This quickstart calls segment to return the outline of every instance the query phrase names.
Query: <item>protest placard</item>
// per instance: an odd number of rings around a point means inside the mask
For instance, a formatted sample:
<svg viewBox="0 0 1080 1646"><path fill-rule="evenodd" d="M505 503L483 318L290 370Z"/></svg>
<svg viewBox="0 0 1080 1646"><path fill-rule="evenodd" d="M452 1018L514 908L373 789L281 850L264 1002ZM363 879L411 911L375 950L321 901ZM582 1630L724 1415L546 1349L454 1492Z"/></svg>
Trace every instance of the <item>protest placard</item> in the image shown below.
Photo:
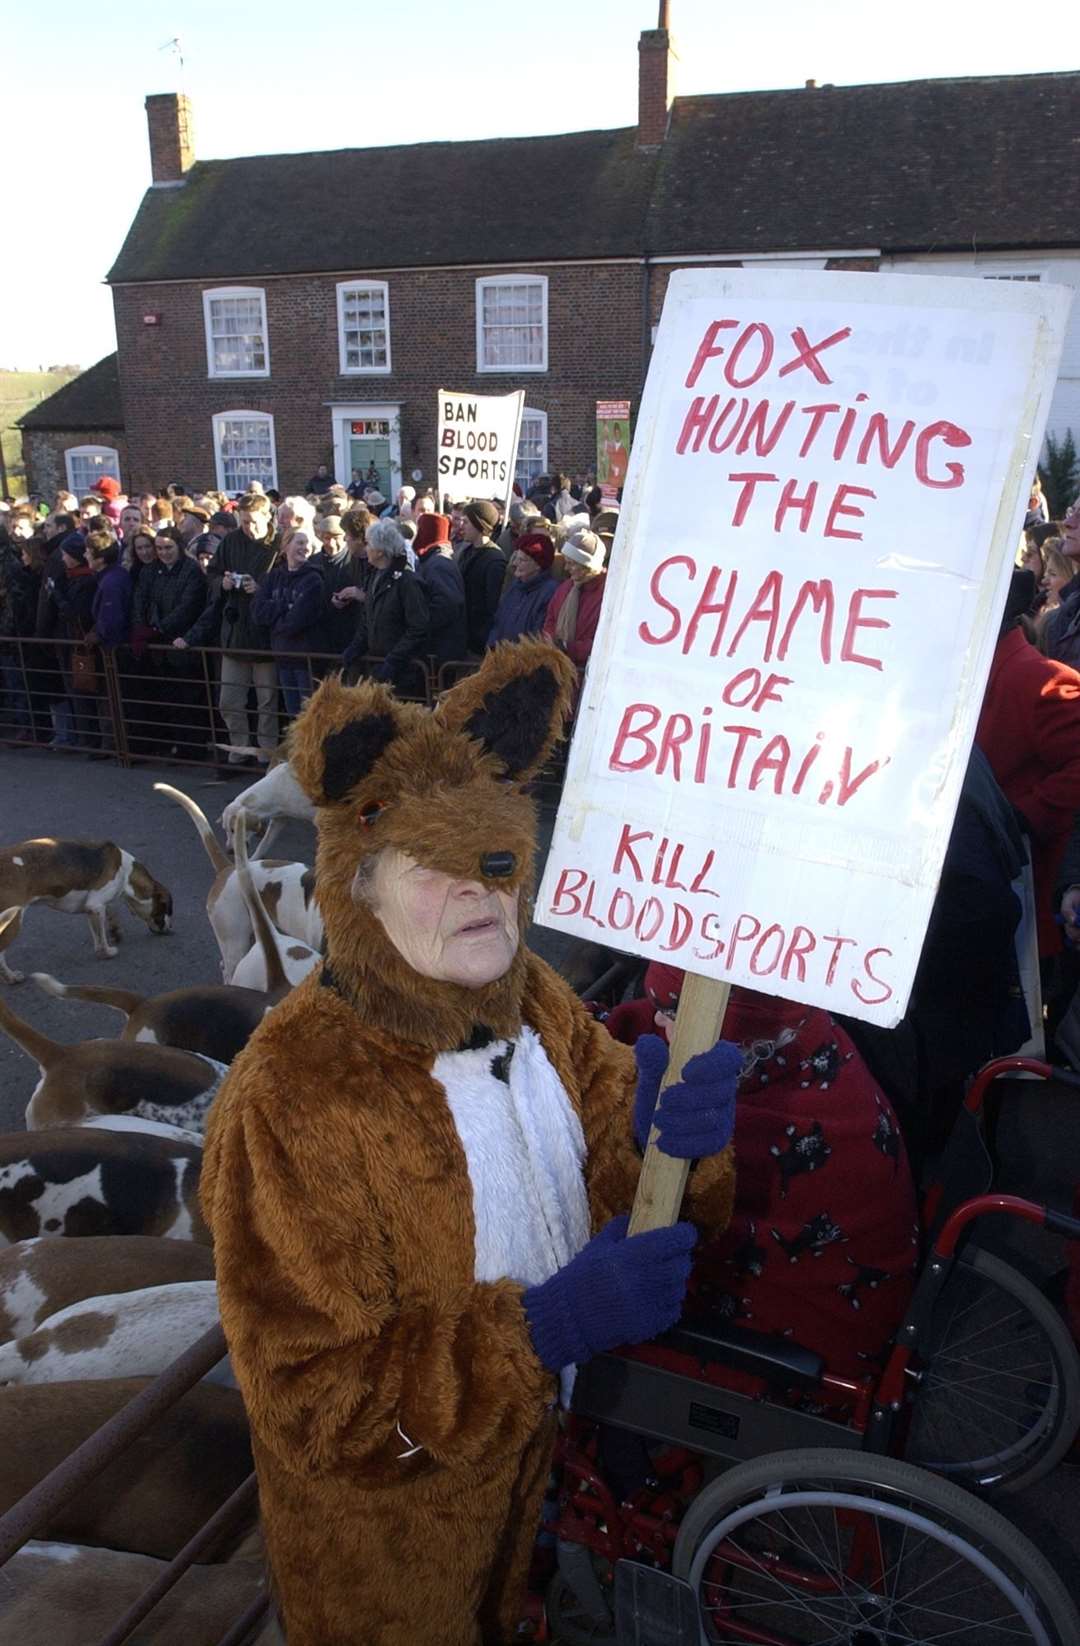
<svg viewBox="0 0 1080 1646"><path fill-rule="evenodd" d="M438 489L443 504L467 498L484 498L499 502L507 512L514 480L524 399L524 390L496 397L438 390Z"/></svg>
<svg viewBox="0 0 1080 1646"><path fill-rule="evenodd" d="M541 924L683 967L690 972L893 1026L906 1008L977 719L1061 348L1069 294L1044 284L863 274L713 270L673 275L642 403L596 645L590 662L536 917Z"/></svg>
<svg viewBox="0 0 1080 1646"><path fill-rule="evenodd" d="M626 400L609 400L596 402L596 479L605 501L615 501L626 479L631 441L630 402Z"/></svg>

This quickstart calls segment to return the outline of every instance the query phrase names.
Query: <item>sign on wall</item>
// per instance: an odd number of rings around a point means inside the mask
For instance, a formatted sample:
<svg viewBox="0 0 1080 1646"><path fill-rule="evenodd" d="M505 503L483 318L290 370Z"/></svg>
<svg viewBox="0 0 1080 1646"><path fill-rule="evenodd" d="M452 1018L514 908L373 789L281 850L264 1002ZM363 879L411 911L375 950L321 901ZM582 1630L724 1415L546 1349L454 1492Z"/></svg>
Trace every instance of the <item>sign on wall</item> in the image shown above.
<svg viewBox="0 0 1080 1646"><path fill-rule="evenodd" d="M976 723L1059 357L1070 294L1049 285L836 272L683 271L672 277L643 398L597 641L588 671L554 837L536 909L539 923L713 977L891 1026L906 1009Z"/></svg>
<svg viewBox="0 0 1080 1646"><path fill-rule="evenodd" d="M605 501L615 501L626 480L631 442L630 401L597 401L596 406L596 479Z"/></svg>
<svg viewBox="0 0 1080 1646"><path fill-rule="evenodd" d="M470 498L496 500L508 508L513 485L524 400L524 390L497 397L438 390L438 487L443 503Z"/></svg>

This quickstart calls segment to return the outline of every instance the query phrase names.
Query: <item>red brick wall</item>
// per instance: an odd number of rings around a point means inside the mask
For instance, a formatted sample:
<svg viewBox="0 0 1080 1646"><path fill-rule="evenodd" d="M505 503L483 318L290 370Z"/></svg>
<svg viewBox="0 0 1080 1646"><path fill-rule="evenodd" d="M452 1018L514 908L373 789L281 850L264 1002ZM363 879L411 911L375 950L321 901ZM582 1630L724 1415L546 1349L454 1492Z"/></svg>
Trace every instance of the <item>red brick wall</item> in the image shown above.
<svg viewBox="0 0 1080 1646"><path fill-rule="evenodd" d="M286 492L302 484L320 462L333 462L330 402L401 402L402 470L422 468L426 482L435 478L436 390L440 387L493 394L524 388L527 406L547 412L549 467L590 468L595 462L595 400L638 397L643 377L640 265L594 265L536 270L548 276L549 366L547 373L476 374L475 280L485 269L380 274L376 269L357 272L389 281L392 374L346 377L339 373L335 276L269 279L265 282L271 375L268 379L208 379L201 291L222 282L143 285L113 291L121 381L134 484L152 487L178 474L195 488L215 483L211 415L234 408L266 411L274 414L279 487ZM144 326L143 315L159 314L157 326Z"/></svg>
<svg viewBox="0 0 1080 1646"><path fill-rule="evenodd" d="M670 37L666 29L644 30L639 39L638 145L645 148L662 144L666 134L670 107L674 92L674 64L670 46Z"/></svg>
<svg viewBox="0 0 1080 1646"><path fill-rule="evenodd" d="M190 101L186 94L169 94L149 95L145 101L147 117L152 179L155 184L181 181L194 160L194 141Z"/></svg>

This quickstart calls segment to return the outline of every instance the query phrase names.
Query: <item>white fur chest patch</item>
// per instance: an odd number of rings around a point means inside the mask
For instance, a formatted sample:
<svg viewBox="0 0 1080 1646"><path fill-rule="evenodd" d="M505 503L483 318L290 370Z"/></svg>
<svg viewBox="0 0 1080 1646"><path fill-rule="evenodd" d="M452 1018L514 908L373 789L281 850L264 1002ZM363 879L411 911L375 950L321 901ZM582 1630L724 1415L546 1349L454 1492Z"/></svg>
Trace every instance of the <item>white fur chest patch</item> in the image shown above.
<svg viewBox="0 0 1080 1646"><path fill-rule="evenodd" d="M590 1218L583 1172L585 1143L580 1121L534 1030L525 1027L515 1042L494 1041L482 1049L440 1054L435 1060L431 1075L443 1087L466 1158L472 1190L475 1231L475 1279L481 1283L507 1278L526 1286L539 1284L570 1260L590 1239Z"/></svg>

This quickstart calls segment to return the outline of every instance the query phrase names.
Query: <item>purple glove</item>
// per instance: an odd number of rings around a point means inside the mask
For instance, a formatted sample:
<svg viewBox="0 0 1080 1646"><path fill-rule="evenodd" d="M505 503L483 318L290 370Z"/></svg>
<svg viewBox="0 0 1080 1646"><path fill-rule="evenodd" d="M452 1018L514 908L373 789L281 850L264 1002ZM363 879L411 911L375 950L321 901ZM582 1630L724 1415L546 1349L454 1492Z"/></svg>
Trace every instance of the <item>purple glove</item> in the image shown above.
<svg viewBox="0 0 1080 1646"><path fill-rule="evenodd" d="M743 1051L733 1043L721 1040L710 1051L691 1058L684 1067L682 1079L664 1090L657 1110L660 1084L669 1062L669 1048L658 1035L643 1035L635 1044L635 1054L638 1067L638 1082L634 1108L634 1137L644 1150L652 1123L659 1127L659 1147L663 1153L678 1159L696 1159L718 1154L731 1140L734 1130L736 1088L743 1068Z"/></svg>
<svg viewBox="0 0 1080 1646"><path fill-rule="evenodd" d="M646 1342L679 1319L691 1268L690 1255L698 1234L692 1225L684 1222L627 1238L628 1216L614 1218L565 1266L544 1283L525 1290L523 1301L535 1352L550 1371L590 1360L595 1355L625 1343Z"/></svg>

